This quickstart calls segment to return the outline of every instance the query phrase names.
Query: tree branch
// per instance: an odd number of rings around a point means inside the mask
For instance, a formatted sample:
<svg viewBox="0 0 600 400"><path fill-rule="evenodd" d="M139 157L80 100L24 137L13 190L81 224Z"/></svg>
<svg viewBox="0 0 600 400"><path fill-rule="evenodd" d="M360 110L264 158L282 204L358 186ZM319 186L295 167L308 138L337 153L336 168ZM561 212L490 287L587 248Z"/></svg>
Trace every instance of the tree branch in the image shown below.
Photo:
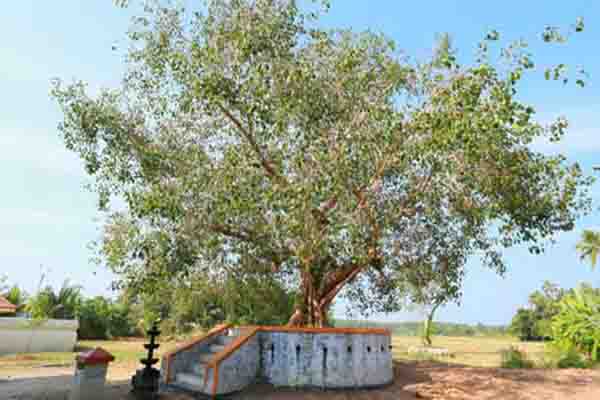
<svg viewBox="0 0 600 400"><path fill-rule="evenodd" d="M328 286L320 300L321 307L325 307L329 305L337 295L342 288L350 281L354 278L363 270L363 266L358 266L352 263L347 269L340 273L338 270L339 275L334 277Z"/></svg>
<svg viewBox="0 0 600 400"><path fill-rule="evenodd" d="M264 243L272 243L272 241L254 232L248 230L242 231L233 229L232 227L220 224L207 225L209 229L217 233L249 243L256 245L260 249L261 256L271 260L273 263L274 272L278 271L281 264L292 256L293 252L288 249L281 249L265 248Z"/></svg>
<svg viewBox="0 0 600 400"><path fill-rule="evenodd" d="M285 183L285 179L279 174L275 170L272 165L265 157L263 153L255 139L249 130L245 128L239 120L225 107L219 102L218 107L223 113L236 127L251 146L256 155L259 159L261 164L267 173L271 177L276 178Z"/></svg>

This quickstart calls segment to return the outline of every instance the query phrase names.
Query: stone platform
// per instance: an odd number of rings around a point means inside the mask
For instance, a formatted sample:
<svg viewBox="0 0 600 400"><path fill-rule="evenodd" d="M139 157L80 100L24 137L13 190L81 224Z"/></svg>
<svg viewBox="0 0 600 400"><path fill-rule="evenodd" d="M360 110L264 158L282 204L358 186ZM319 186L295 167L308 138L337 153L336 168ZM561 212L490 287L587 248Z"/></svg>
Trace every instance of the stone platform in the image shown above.
<svg viewBox="0 0 600 400"><path fill-rule="evenodd" d="M253 382L266 382L279 387L315 387L327 389L367 388L383 386L392 383L393 375L390 331L383 329L257 327L240 327L222 326L168 354L163 359L161 376L166 389L178 388L215 396L239 391Z"/></svg>

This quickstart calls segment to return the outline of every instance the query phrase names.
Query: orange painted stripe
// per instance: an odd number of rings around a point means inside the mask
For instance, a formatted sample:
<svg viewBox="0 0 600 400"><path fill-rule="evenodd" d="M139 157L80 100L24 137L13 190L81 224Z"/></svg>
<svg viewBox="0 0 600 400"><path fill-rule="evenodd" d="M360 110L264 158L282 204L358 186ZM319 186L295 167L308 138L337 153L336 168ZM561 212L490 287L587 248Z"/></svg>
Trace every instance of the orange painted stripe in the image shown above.
<svg viewBox="0 0 600 400"><path fill-rule="evenodd" d="M203 335L193 338L187 342L168 352L163 355L166 357L165 378L165 383L169 384L170 380L170 371L171 361L174 355L180 352L187 350L195 345L200 343L221 333L232 326L231 324L224 324L222 325L218 325L214 328Z"/></svg>
<svg viewBox="0 0 600 400"><path fill-rule="evenodd" d="M280 332L303 333L313 333L336 334L369 334L384 335L391 336L391 330L383 328L323 328L301 327L291 327L269 326L264 326L259 329L268 332Z"/></svg>
<svg viewBox="0 0 600 400"><path fill-rule="evenodd" d="M214 372L212 390L214 396L215 396L218 388L219 374L218 369L222 361L227 358L242 346L260 330L260 327L254 327L247 329L250 327L240 327L239 330L248 330L245 334L241 335L235 340L229 344L207 364L205 372L205 383L208 376L208 370L212 367Z"/></svg>
<svg viewBox="0 0 600 400"><path fill-rule="evenodd" d="M303 333L347 334L362 334L391 335L391 330L380 328L307 328L291 327L269 326L242 326L237 329L248 331L240 336L234 341L225 347L223 351L219 352L207 365L205 371L205 385L207 381L210 368L213 368L214 373L213 378L212 391L213 399L217 394L219 379L219 367L221 363L241 347L251 338L259 332L280 332Z"/></svg>

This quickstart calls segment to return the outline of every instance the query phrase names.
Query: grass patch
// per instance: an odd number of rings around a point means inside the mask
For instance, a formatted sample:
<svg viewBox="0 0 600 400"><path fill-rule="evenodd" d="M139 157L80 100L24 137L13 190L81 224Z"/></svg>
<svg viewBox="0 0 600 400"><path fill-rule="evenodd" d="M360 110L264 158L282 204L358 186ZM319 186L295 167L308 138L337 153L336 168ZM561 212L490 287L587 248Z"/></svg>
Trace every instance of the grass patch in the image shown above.
<svg viewBox="0 0 600 400"><path fill-rule="evenodd" d="M499 367L502 361L501 351L511 347L516 347L526 352L528 358L536 364L544 358L544 344L540 342L520 342L517 338L508 336L494 337L454 337L436 336L433 338L434 346L446 348L452 356L450 357L434 357L433 361L477 367ZM411 336L393 336L392 341L394 358L398 360L405 360L420 361L417 355L408 352L409 347L418 346L421 344L420 338Z"/></svg>
<svg viewBox="0 0 600 400"><path fill-rule="evenodd" d="M139 363L139 359L144 358L147 353L143 346L145 340L142 339L138 340L114 341L79 341L74 352L41 353L21 354L0 356L0 368L32 367L51 366L72 366L76 357L80 352L89 350L97 347L101 347L115 356L115 363L119 364L124 363ZM162 342L160 347L156 352L159 359L162 354L176 346L176 342Z"/></svg>

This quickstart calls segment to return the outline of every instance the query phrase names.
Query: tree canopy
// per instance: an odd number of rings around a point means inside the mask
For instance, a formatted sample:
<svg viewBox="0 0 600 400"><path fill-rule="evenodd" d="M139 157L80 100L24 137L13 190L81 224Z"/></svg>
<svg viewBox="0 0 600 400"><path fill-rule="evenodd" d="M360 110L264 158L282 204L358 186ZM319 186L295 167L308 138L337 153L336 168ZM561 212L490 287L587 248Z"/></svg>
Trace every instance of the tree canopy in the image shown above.
<svg viewBox="0 0 600 400"><path fill-rule="evenodd" d="M200 270L215 275L230 270L272 275L301 292L291 324L326 325L329 305L340 292L366 311L396 311L415 280L427 284L428 277L442 276L459 285L467 257L479 253L485 264L501 273L505 270L501 249L525 242L537 253L556 232L571 229L576 218L588 208L587 186L591 183L576 164L568 164L564 157L540 154L531 147L533 141L542 138L559 141L568 125L564 118L545 126L535 120L535 107L518 100L519 83L537 67L522 40L500 49L500 34L493 30L479 44L474 62L460 64L448 36L442 36L431 59L416 60L400 55L394 42L380 33L322 29L318 22L319 12L290 0L210 0L202 10L191 10L151 1L128 33L131 41L122 87L91 95L83 82L54 83L53 94L65 114L59 128L67 148L79 154L98 191L101 210L109 210L112 197L125 201L125 211L110 213L101 247L105 262L128 285L145 290ZM546 68L546 79L567 80L564 64ZM543 32L542 42L561 42L567 37L551 26ZM572 32L584 29L580 19Z"/></svg>

